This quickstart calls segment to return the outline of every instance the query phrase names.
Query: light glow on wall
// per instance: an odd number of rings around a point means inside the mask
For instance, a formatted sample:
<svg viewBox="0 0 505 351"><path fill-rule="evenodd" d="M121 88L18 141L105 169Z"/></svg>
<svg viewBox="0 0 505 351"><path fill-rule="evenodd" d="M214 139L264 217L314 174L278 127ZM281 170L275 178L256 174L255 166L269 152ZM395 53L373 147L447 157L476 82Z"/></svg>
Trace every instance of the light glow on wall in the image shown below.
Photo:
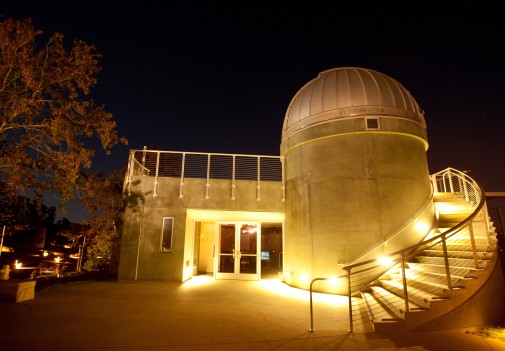
<svg viewBox="0 0 505 351"><path fill-rule="evenodd" d="M307 274L301 274L300 276L299 274L299 279L304 282L308 282L309 280L309 278Z"/></svg>
<svg viewBox="0 0 505 351"><path fill-rule="evenodd" d="M340 279L335 277L332 277L327 279L327 283L332 286L339 286L341 284L341 280Z"/></svg>
<svg viewBox="0 0 505 351"><path fill-rule="evenodd" d="M386 256L382 256L384 257L380 257L377 259L377 263L381 264L379 265L387 266L391 265L393 262L391 258L392 257Z"/></svg>
<svg viewBox="0 0 505 351"><path fill-rule="evenodd" d="M420 233L427 233L429 229L429 225L425 222L423 221L419 221L415 223L415 229Z"/></svg>

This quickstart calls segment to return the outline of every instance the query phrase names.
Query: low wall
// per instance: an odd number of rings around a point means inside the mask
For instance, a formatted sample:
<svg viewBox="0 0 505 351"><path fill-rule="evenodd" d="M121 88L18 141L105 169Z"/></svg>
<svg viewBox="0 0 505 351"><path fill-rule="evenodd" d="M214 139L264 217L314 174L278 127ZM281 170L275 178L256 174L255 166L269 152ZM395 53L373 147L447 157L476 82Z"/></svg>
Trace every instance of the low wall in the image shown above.
<svg viewBox="0 0 505 351"><path fill-rule="evenodd" d="M36 281L34 280L25 281L11 280L0 280L0 302L20 302L28 300L34 299L35 293L35 289Z"/></svg>

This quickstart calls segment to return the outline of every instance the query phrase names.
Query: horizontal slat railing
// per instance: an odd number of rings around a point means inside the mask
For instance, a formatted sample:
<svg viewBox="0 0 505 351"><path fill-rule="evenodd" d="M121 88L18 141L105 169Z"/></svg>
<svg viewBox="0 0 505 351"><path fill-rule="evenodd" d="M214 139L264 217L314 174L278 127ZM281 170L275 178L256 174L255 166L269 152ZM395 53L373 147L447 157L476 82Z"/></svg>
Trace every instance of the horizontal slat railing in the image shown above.
<svg viewBox="0 0 505 351"><path fill-rule="evenodd" d="M282 201L284 201L283 157L279 156L210 153L145 150L131 150L127 173L124 185L124 192L131 192L132 177L140 176L155 177L153 196L157 195L156 186L160 177L175 177L180 179L180 188L179 197L184 197L184 189L185 179L192 178L206 179L206 197L209 197L208 189L212 180L218 179L223 180L230 180L233 200L235 195L235 185L237 180L251 180L257 182L257 200L260 200L261 183L267 181L279 182L282 189Z"/></svg>

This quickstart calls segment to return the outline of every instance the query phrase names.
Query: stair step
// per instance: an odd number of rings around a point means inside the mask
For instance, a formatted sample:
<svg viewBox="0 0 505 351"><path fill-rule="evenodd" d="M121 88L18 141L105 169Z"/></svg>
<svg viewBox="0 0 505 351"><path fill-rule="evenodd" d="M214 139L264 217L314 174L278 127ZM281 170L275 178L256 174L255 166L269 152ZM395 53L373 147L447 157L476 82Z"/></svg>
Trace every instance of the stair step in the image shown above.
<svg viewBox="0 0 505 351"><path fill-rule="evenodd" d="M450 311L454 304L458 303L482 284L482 277L487 277L484 270L496 260L498 244L496 229L489 217L482 211L473 215L476 208L475 204L467 201L461 194L438 192L432 196L438 217L437 227L427 237L427 240L445 233L444 246L441 239L418 246L416 250L403 256L415 255L405 265L405 279L398 265L394 267L369 286L366 291L361 291L362 299L375 331L398 331L404 328L410 329L435 319ZM457 233L450 230L459 225ZM405 290L409 296L404 299ZM447 258L443 256L445 247ZM474 248L478 266L474 258ZM402 286L405 281L408 287ZM404 306L407 300L408 307Z"/></svg>
<svg viewBox="0 0 505 351"><path fill-rule="evenodd" d="M367 312L372 323L374 324L378 322L385 321L399 321L403 319L396 315L386 308L379 300L375 298L373 292L362 292L361 294L364 300L366 306Z"/></svg>
<svg viewBox="0 0 505 351"><path fill-rule="evenodd" d="M446 248L448 251L461 252L465 251L472 252L472 245L470 241L458 243L454 241L446 243ZM476 252L478 253L492 254L495 252L497 244L490 244L486 242L482 241L475 241ZM430 247L427 251L438 251L443 252L443 248L442 244L437 244ZM433 254L437 256L437 254Z"/></svg>
<svg viewBox="0 0 505 351"><path fill-rule="evenodd" d="M405 311L405 302L404 298L393 293L387 290L383 286L375 285L371 287L372 291L375 298L380 301L392 312L392 314L402 318ZM410 301L409 302L409 310L413 311L416 310L426 310L426 309Z"/></svg>
<svg viewBox="0 0 505 351"><path fill-rule="evenodd" d="M408 286L418 289L427 293L428 294L442 298L450 298L452 291L447 285L447 279L442 283L435 282L420 274L414 273L416 272L406 271L407 277L407 282ZM390 274L391 278L401 284L403 280L402 276L399 272L398 274Z"/></svg>
<svg viewBox="0 0 505 351"><path fill-rule="evenodd" d="M452 250L447 249L447 255L449 258L474 259L473 252L465 249L460 246L461 250L453 250L457 248L452 246ZM444 253L440 244L440 249L436 249L436 247L432 247L431 249L427 250L423 250L423 255L434 257L444 257ZM489 252L477 251L476 254L479 260L489 260L493 258L495 252ZM471 250L471 244L470 247L464 246Z"/></svg>
<svg viewBox="0 0 505 351"><path fill-rule="evenodd" d="M440 273L428 271L416 270L410 270L410 268L407 272L407 276L409 277L409 281L412 281L412 279L418 279L423 282L431 284L435 284L440 287L446 287L448 286L446 273ZM473 278L467 278L456 276L451 276L451 287L456 288L465 288L467 280Z"/></svg>
<svg viewBox="0 0 505 351"><path fill-rule="evenodd" d="M429 310L432 301L442 300L445 298L440 298L439 296L433 295L419 289L409 286L408 287L408 300L421 307ZM399 296L403 296L404 293L403 284L394 280L382 280L381 278L380 282L381 286L391 292Z"/></svg>
<svg viewBox="0 0 505 351"><path fill-rule="evenodd" d="M434 201L438 202L441 201L448 201L446 202L455 201L457 202L466 201L462 195L450 192L446 192L438 191L440 192L435 192L433 193L433 197Z"/></svg>
<svg viewBox="0 0 505 351"><path fill-rule="evenodd" d="M408 262L408 268L413 271L418 272L426 272L438 274L445 276L446 272L445 264L434 264L422 263ZM475 279L479 278L479 273L483 269L476 269L472 267L450 267L451 278L462 279Z"/></svg>
<svg viewBox="0 0 505 351"><path fill-rule="evenodd" d="M450 258L448 259L450 267L464 267L482 269L486 267L488 260L478 260L478 267L475 267L475 263L473 259L455 258ZM420 255L415 257L416 262L425 263L439 265L445 265L444 258L442 257L438 257L424 256Z"/></svg>
<svg viewBox="0 0 505 351"><path fill-rule="evenodd" d="M439 222L446 220L455 220L453 219L459 220L463 220L467 218L468 218L468 216L472 214L473 211L467 212L468 211L462 212L458 212L450 211L452 212L443 213L439 213Z"/></svg>

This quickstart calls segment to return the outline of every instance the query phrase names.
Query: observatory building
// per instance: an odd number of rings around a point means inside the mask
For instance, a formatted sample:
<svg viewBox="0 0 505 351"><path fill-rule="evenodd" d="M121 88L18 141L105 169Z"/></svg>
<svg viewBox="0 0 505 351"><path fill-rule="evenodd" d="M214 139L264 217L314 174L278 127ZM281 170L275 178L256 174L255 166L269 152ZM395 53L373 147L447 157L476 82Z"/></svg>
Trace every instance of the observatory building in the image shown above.
<svg viewBox="0 0 505 351"><path fill-rule="evenodd" d="M366 307L376 331L395 320L403 328L412 329L424 326L455 327L464 313L468 325L494 320L499 309L484 309L486 300L495 299L503 290L495 230L488 214L484 193L476 181L463 172L450 168L430 175L426 153L428 142L424 113L408 90L393 78L374 70L344 66L322 72L298 91L287 108L281 135L279 156L231 154L153 150L131 150L124 185L126 201L118 274L119 280L173 280L183 282L197 275L208 275L216 279L255 280L276 278L294 287L357 297ZM433 307L434 301L450 300L449 304ZM469 317L469 309L481 311ZM419 310L428 311L422 315L410 313Z"/></svg>

